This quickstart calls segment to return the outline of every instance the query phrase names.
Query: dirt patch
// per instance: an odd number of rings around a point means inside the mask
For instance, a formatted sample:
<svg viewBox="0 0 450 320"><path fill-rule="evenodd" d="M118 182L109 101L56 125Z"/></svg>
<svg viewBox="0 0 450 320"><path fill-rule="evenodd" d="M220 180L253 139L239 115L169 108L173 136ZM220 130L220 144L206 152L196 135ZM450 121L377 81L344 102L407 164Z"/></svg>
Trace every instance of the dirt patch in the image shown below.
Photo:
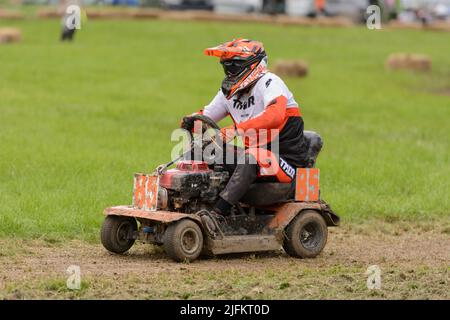
<svg viewBox="0 0 450 320"><path fill-rule="evenodd" d="M284 15L270 16L272 15L250 14L222 14L211 12L206 12L199 10L169 11L171 10L149 9L136 10L132 9L87 9L87 16L91 19L156 19L182 21L202 21L225 22L233 23L238 22L263 23L285 25L308 26L341 27L347 27L355 25L351 20L341 17L321 17L317 19L298 17L291 17ZM60 17L62 14L55 9L47 9L38 10L37 16L41 18L51 18Z"/></svg>
<svg viewBox="0 0 450 320"><path fill-rule="evenodd" d="M434 22L430 24L425 25L419 22L407 23L397 21L393 21L389 23L389 28L394 29L408 29L419 30L440 31L449 32L450 30L450 23L448 22Z"/></svg>
<svg viewBox="0 0 450 320"><path fill-rule="evenodd" d="M417 22L408 23L396 21L394 20L389 23L389 27L393 29L406 29L421 30L423 29L423 25L421 23Z"/></svg>
<svg viewBox="0 0 450 320"><path fill-rule="evenodd" d="M310 260L300 260L289 257L283 252L230 255L200 260L189 264L171 262L161 248L137 243L128 254L120 256L107 253L100 244L89 244L79 241L71 241L67 243L48 243L42 240L0 240L0 298L12 299L31 298L96 298L116 299L155 298L165 299L212 298L320 299L384 298L407 299L411 298L428 299L449 299L450 249L449 226L442 223L411 225L398 222L394 223L378 222L364 225L352 224L330 230L329 241L324 251L318 258ZM376 264L382 269L382 290L367 290L365 272L369 266ZM67 268L71 265L78 265L81 269L82 282L80 290L68 290L66 286Z"/></svg>
<svg viewBox="0 0 450 320"><path fill-rule="evenodd" d="M61 18L63 13L59 10L57 9L53 9L46 8L42 9L39 9L37 12L37 16L40 18Z"/></svg>
<svg viewBox="0 0 450 320"><path fill-rule="evenodd" d="M450 23L448 22L435 22L425 27L426 30L439 31L449 32L450 30Z"/></svg>

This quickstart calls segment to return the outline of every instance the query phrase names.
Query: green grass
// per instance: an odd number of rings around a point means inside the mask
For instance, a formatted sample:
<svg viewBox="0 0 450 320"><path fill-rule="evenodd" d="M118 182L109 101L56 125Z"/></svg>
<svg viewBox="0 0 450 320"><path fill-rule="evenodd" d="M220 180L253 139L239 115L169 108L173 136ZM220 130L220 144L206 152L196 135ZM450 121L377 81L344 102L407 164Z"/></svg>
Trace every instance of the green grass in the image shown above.
<svg viewBox="0 0 450 320"><path fill-rule="evenodd" d="M204 48L238 36L255 38L264 42L271 62L283 58L304 58L310 63L311 73L306 79L285 79L301 104L307 129L317 130L324 137L325 145L318 162L321 172L322 195L345 220L363 220L375 215L418 220L433 216L449 216L449 135L450 97L434 93L450 87L450 44L448 34L412 31L369 31L363 28L340 29L287 27L251 24L221 24L166 21L89 21L77 35L74 44L58 43L60 20L0 21L0 26L18 26L24 33L23 43L0 46L0 236L35 237L67 237L97 239L104 207L131 202L132 174L138 171L149 171L169 159L172 146L170 135L183 116L206 105L219 88L223 73L216 60L201 55ZM388 54L398 51L419 52L431 55L434 65L432 74L392 73L382 67Z"/></svg>

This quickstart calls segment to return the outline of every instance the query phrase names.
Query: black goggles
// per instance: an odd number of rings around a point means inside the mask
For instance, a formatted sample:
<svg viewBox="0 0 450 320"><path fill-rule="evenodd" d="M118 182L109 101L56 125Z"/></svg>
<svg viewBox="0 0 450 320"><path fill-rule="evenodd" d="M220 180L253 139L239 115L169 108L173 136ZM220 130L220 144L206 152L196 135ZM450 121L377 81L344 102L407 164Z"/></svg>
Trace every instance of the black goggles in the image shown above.
<svg viewBox="0 0 450 320"><path fill-rule="evenodd" d="M243 68L248 64L244 61L234 60L225 60L220 62L222 65L224 69L225 74L228 75L234 76L237 75L242 72Z"/></svg>

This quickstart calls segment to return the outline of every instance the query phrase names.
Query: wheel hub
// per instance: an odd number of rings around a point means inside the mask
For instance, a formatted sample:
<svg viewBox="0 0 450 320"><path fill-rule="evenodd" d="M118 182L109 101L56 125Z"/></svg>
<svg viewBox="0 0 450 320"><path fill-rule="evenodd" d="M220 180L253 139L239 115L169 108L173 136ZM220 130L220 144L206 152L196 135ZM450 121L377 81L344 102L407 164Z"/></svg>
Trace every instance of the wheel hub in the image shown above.
<svg viewBox="0 0 450 320"><path fill-rule="evenodd" d="M131 225L127 222L125 222L121 224L117 230L117 239L119 243L123 244L129 241L129 232L131 228Z"/></svg>
<svg viewBox="0 0 450 320"><path fill-rule="evenodd" d="M312 222L310 222L303 227L299 234L301 243L305 248L310 249L314 248L319 243L321 238L321 234L319 226Z"/></svg>
<svg viewBox="0 0 450 320"><path fill-rule="evenodd" d="M181 236L181 246L186 253L191 254L195 252L198 249L200 240L198 234L192 229L187 229L185 230L184 230Z"/></svg>

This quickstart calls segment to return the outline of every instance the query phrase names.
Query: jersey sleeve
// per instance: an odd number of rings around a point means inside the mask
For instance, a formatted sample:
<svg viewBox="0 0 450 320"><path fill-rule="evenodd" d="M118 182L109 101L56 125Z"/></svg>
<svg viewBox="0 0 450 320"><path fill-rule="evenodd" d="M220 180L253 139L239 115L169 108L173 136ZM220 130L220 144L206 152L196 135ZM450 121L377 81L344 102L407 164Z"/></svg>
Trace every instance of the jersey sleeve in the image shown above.
<svg viewBox="0 0 450 320"><path fill-rule="evenodd" d="M277 77L273 76L266 80L264 89L263 94L263 98L264 108L265 108L273 103L278 97L283 96L287 98L288 100L287 88L283 81Z"/></svg>
<svg viewBox="0 0 450 320"><path fill-rule="evenodd" d="M237 128L243 130L244 132L250 129L278 129L282 125L285 120L287 100L285 96L280 96L275 98L272 102L261 114L256 117L240 123L237 126Z"/></svg>
<svg viewBox="0 0 450 320"><path fill-rule="evenodd" d="M228 114L225 98L222 92L219 90L218 94L215 97L210 103L210 104L204 107L203 111L203 115L204 115L210 118L214 121L217 122L221 120L227 116Z"/></svg>

